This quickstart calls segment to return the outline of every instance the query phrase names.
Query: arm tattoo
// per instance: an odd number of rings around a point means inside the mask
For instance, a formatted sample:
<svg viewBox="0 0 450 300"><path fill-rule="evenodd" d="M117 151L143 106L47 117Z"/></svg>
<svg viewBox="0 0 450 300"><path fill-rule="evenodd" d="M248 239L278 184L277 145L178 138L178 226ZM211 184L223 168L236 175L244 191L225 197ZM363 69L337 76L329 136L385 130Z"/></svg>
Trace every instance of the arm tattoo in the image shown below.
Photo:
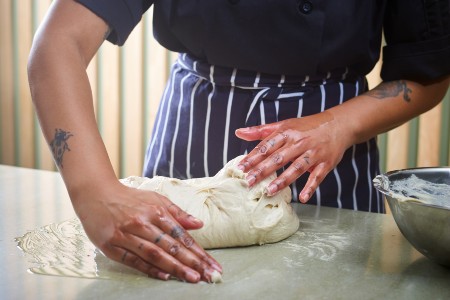
<svg viewBox="0 0 450 300"><path fill-rule="evenodd" d="M406 81L400 80L402 81L396 81L386 82L377 86L373 89L367 92L366 95L379 99L385 99L383 98L393 97L397 96L402 93L403 95L403 99L407 102L411 101L410 95L412 91L407 85Z"/></svg>
<svg viewBox="0 0 450 300"><path fill-rule="evenodd" d="M51 150L57 166L63 168L62 159L63 161L63 156L66 150L70 152L70 149L67 142L68 139L73 136L73 134L67 131L57 128L59 129L55 129L55 133L54 138L50 143Z"/></svg>

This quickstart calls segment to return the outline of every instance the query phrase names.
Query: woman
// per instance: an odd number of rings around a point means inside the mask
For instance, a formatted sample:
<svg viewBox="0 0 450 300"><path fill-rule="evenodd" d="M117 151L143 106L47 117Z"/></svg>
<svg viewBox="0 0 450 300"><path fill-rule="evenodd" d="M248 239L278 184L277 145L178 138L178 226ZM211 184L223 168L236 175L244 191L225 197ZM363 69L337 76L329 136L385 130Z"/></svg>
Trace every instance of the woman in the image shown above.
<svg viewBox="0 0 450 300"><path fill-rule="evenodd" d="M171 275L190 282L209 281L214 270L221 272L221 266L194 242L186 230L198 228L203 224L156 193L133 190L123 186L117 181L96 126L90 89L85 69L104 39L122 45L145 11L154 3L154 31L156 39L168 49L182 53L173 67L162 101L146 157L144 172L146 176L163 175L184 178L213 175L228 160L242 153L248 153L239 167L249 174L247 178L250 187L273 171L280 170L279 175L266 189L271 195L292 183L293 196L303 202L360 210L384 212L383 202L370 183L378 171L378 154L374 137L417 116L438 104L448 88L450 45L449 1L361 1L267 1L211 0L191 1L59 0L54 2L34 41L29 64L30 88L43 131L51 147L75 209L90 239L109 257L158 278L167 280ZM383 83L368 92L365 77L379 57L383 28L386 40L382 73Z"/></svg>

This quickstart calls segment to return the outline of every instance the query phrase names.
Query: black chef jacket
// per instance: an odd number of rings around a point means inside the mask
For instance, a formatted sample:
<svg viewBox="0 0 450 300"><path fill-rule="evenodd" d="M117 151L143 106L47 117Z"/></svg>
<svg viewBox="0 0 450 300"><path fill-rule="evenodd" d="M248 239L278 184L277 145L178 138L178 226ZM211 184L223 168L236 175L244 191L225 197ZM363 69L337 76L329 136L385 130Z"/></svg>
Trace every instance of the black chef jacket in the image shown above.
<svg viewBox="0 0 450 300"><path fill-rule="evenodd" d="M379 59L383 28L386 42L383 52L382 79L387 80L405 79L416 80L428 80L450 74L450 0L264 0L77 0L106 21L113 30L107 39L113 43L123 45L130 33L153 3L154 36L159 43L171 51L187 53L196 58L215 65L274 74L297 75L319 75L335 69L345 67L364 75L368 73Z"/></svg>

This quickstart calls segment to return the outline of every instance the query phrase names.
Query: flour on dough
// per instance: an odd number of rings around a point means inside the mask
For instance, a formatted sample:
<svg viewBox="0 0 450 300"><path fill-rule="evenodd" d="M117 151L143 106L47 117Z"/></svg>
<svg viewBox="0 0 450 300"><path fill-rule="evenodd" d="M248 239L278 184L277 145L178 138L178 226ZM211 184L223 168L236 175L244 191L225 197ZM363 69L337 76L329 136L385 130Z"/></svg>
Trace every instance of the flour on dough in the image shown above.
<svg viewBox="0 0 450 300"><path fill-rule="evenodd" d="M275 173L268 177L251 188L249 188L243 172L236 167L243 156L239 156L229 162L213 177L182 180L159 176L149 179L149 178L133 176L120 180L123 184L135 188L154 191L164 195L188 213L203 221L204 225L201 229L189 231L191 235L202 247L207 249L254 245L277 242L286 238L296 232L299 226L299 220L297 215L290 204L291 200L291 190L287 187L274 196L268 197L264 189L276 177Z"/></svg>

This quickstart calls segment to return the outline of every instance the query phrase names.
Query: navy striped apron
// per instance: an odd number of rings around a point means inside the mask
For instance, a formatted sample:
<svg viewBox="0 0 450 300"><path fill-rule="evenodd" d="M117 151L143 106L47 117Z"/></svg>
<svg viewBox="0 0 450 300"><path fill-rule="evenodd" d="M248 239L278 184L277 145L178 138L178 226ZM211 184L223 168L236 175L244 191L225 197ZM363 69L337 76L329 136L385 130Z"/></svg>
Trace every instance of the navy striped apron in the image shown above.
<svg viewBox="0 0 450 300"><path fill-rule="evenodd" d="M183 53L173 65L168 83L162 98L146 153L143 175L149 177L158 175L183 179L213 176L230 160L253 149L259 143L243 141L234 135L236 129L315 114L348 100L367 90L367 84L364 77L353 74L346 69L334 71L320 77L272 75L215 66L194 59ZM341 208L384 213L384 204L382 196L373 188L372 180L379 172L379 160L376 139L372 139L366 142L352 146L347 150L338 166L328 174L308 203ZM303 174L291 187L294 201L298 201L298 194L306 183L308 174Z"/></svg>

